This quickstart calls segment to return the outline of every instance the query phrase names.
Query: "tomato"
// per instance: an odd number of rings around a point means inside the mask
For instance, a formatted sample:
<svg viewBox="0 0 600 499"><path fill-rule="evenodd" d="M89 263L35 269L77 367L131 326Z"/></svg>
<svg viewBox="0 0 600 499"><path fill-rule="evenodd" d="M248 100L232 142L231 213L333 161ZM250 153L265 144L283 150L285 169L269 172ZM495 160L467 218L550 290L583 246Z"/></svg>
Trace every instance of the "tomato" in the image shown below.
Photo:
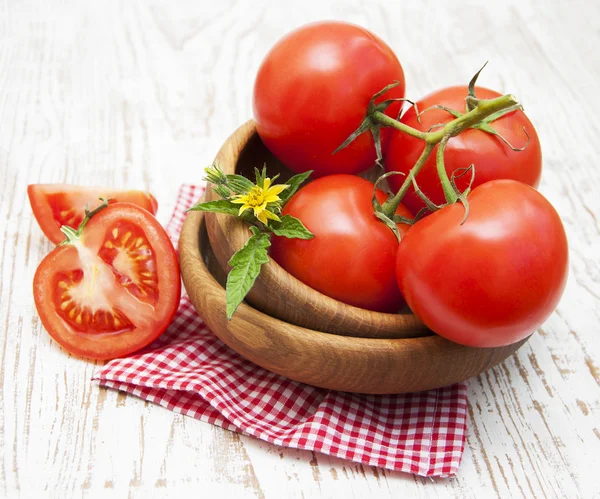
<svg viewBox="0 0 600 499"><path fill-rule="evenodd" d="M116 203L108 206L92 217L79 236L62 245L58 246L43 259L35 273L33 285L35 303L43 325L55 341L72 354L93 359L109 359L126 355L148 345L164 332L171 321L178 307L181 289L177 256L169 237L153 215L136 205L128 203Z"/></svg>
<svg viewBox="0 0 600 499"><path fill-rule="evenodd" d="M397 312L404 303L397 286L394 271L398 242L392 231L375 217L371 203L374 187L369 181L352 175L338 174L314 180L299 190L284 207L283 213L299 218L315 236L312 240L291 239L280 237L272 237L271 255L281 266L299 280L324 294L348 304L366 309L384 312ZM376 197L382 203L387 196L379 190ZM401 204L397 214L410 215ZM408 226L399 224L400 233L404 233Z"/></svg>
<svg viewBox="0 0 600 499"><path fill-rule="evenodd" d="M464 207L460 203L447 206L418 222L410 228L399 245L396 270L399 287L412 310L434 332L456 343L479 347L494 347L514 343L534 332L554 310L564 290L568 271L568 251L566 235L560 218L550 203L535 189L525 184L511 180L495 180L480 186L469 195L470 212L463 226Z"/></svg>
<svg viewBox="0 0 600 499"><path fill-rule="evenodd" d="M535 128L525 114L521 111L514 111L492 122L491 126L503 136L515 147L521 147L528 143L523 127L529 135L529 143L523 151L513 151L497 137L481 130L469 129L449 140L445 150L445 167L449 176L458 169L475 165L475 178L473 187L495 179L512 179L537 187L541 179L542 159L540 144ZM410 136L394 129L385 158L385 163L387 171L398 171L407 174L414 165L424 148L424 141ZM455 86L436 91L417 103L420 111L437 104L465 113L465 98L469 92L466 86ZM443 204L445 200L435 165L435 154L436 148L417 177L419 188L436 204ZM448 112L436 109L422 113L419 124L414 108L410 107L404 114L400 121L405 124L425 132L435 124L448 122L454 119ZM415 214L425 205L411 187L402 202ZM494 91L476 86L476 96L487 100L502 95ZM403 176L394 176L389 179L392 188L398 190L403 181ZM458 187L463 191L467 188L470 175L466 175L456 181Z"/></svg>
<svg viewBox="0 0 600 499"><path fill-rule="evenodd" d="M42 231L55 245L61 242L66 238L59 228L64 225L78 227L83 219L86 206L89 202L89 209L93 210L101 204L100 198L110 198L111 202L129 202L138 205L155 215L158 206L155 199L150 193L136 190L123 190L92 187L77 186L62 184L33 184L28 186L28 195L34 215Z"/></svg>
<svg viewBox="0 0 600 499"><path fill-rule="evenodd" d="M375 35L361 27L343 22L327 21L306 25L288 34L277 43L266 56L259 69L254 85L253 106L257 130L263 142L287 167L296 172L314 170L314 177L337 173L357 173L373 165L376 157L372 134L364 133L346 148L333 155L333 151L345 141L365 118L370 98L395 80L400 84L378 100L403 97L405 88L404 73L398 60L388 45ZM401 106L399 102L391 105L385 112L396 119ZM382 129L383 148L391 130Z"/></svg>

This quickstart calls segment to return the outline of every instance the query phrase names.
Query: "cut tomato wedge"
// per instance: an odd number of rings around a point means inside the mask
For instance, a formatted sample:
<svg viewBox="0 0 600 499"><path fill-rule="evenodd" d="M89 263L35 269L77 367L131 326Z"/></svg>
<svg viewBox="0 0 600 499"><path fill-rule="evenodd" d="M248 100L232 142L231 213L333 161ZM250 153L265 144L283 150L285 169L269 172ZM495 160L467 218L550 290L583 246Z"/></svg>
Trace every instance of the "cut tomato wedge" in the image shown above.
<svg viewBox="0 0 600 499"><path fill-rule="evenodd" d="M84 214L87 204L91 211L101 204L100 198L109 199L109 203L126 202L135 204L154 214L156 213L158 206L156 199L148 192L136 190L122 190L97 187L87 187L62 184L30 184L28 188L28 195L34 215L42 231L53 243L57 244L64 240L65 236L60 231L60 227L64 225L77 228L84 218Z"/></svg>
<svg viewBox="0 0 600 499"><path fill-rule="evenodd" d="M151 213L131 203L116 203L100 209L77 230L66 227L67 240L46 256L35 273L33 287L35 303L43 325L55 341L71 354L94 359L111 359L129 354L148 345L162 334L170 323L178 307L181 290L179 268L175 250L166 232Z"/></svg>

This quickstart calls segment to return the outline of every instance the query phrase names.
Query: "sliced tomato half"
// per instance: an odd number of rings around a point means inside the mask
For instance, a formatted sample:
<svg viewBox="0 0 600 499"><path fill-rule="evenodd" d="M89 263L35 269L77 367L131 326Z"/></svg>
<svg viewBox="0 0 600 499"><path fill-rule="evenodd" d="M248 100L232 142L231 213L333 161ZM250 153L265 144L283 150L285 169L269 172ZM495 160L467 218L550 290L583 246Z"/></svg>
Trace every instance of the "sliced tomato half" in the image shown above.
<svg viewBox="0 0 600 499"><path fill-rule="evenodd" d="M93 359L110 359L127 355L149 344L162 334L170 323L178 307L181 290L179 267L175 250L166 232L152 214L136 205L129 203L116 203L108 206L92 216L81 230L69 230L68 240L58 246L43 259L34 276L33 288L35 303L43 325L54 340L72 354Z"/></svg>
<svg viewBox="0 0 600 499"><path fill-rule="evenodd" d="M66 238L60 231L60 227L64 225L77 228L84 218L86 204L91 211L101 204L100 198L110 199L110 203L121 202L127 202L135 204L155 214L158 207L156 199L148 192L136 190L122 190L97 187L89 187L60 184L30 184L28 188L28 195L34 215L42 231L53 243L58 244Z"/></svg>

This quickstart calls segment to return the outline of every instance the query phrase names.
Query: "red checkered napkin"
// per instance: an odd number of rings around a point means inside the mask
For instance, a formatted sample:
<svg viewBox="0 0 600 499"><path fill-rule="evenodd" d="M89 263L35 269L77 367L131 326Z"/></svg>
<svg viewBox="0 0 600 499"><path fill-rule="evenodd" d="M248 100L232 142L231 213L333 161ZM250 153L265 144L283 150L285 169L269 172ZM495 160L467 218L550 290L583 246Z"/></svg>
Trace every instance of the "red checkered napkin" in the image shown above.
<svg viewBox="0 0 600 499"><path fill-rule="evenodd" d="M259 367L237 354L214 336L194 310L187 296L183 296L177 315L165 334L148 348L134 356L110 361L93 376L101 385L130 393L179 413L278 445L315 451L365 464L427 476L447 476L456 473L464 449L466 426L466 385L461 384L421 393L381 396L354 394L327 390L295 382ZM176 243L185 215L185 210L201 197L204 188L186 185L181 188L176 208L168 227L169 234Z"/></svg>

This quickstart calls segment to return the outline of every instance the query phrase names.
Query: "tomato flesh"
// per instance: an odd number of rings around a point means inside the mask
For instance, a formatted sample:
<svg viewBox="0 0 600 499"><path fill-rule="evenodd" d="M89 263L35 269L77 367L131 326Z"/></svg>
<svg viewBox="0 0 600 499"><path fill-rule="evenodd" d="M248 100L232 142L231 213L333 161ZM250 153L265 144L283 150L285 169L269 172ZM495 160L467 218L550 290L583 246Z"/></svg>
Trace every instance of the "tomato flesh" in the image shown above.
<svg viewBox="0 0 600 499"><path fill-rule="evenodd" d="M181 288L176 253L165 231L149 212L131 203L115 203L97 213L86 225L82 235L69 243L56 247L39 265L34 278L34 296L37 310L44 326L52 337L70 353L89 358L107 359L126 355L149 344L167 328L178 306Z"/></svg>
<svg viewBox="0 0 600 499"><path fill-rule="evenodd" d="M78 269L73 271L57 273L54 279L55 283L54 304L59 315L74 331L90 333L110 333L126 331L135 328L131 322L116 306L108 309L98 309L91 304L83 304L82 296L85 292L85 288L88 284L84 280L84 272Z"/></svg>
<svg viewBox="0 0 600 499"><path fill-rule="evenodd" d="M119 221L108 230L98 256L110 266L119 284L127 288L129 292L138 299L151 304L155 304L158 298L158 277L156 273L156 259L153 251L140 227L125 221Z"/></svg>
<svg viewBox="0 0 600 499"><path fill-rule="evenodd" d="M118 202L127 202L135 204L155 214L158 207L156 200L150 193L136 190L124 190L56 184L33 184L28 186L28 195L34 215L44 234L56 245L66 238L59 229L64 225L75 228L79 226L85 215L85 209L93 210L101 204L100 198L109 199L110 204Z"/></svg>

